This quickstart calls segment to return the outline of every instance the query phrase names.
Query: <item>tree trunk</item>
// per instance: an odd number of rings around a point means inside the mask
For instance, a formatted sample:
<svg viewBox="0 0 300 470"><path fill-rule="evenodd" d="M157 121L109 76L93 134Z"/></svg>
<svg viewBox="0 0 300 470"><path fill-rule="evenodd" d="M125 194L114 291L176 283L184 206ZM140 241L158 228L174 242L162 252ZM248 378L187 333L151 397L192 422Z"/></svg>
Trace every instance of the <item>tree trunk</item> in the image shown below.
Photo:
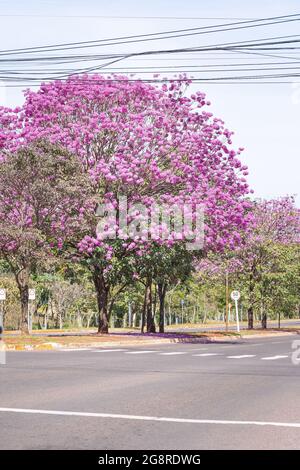
<svg viewBox="0 0 300 470"><path fill-rule="evenodd" d="M146 319L146 314L147 296L147 288L148 286L146 285L144 293L144 297L143 306L141 317L141 333L144 334L145 325Z"/></svg>
<svg viewBox="0 0 300 470"><path fill-rule="evenodd" d="M28 315L29 301L28 297L29 283L29 267L24 267L15 274L16 280L18 287L20 295L21 309L21 317L20 328L22 334L29 335Z"/></svg>
<svg viewBox="0 0 300 470"><path fill-rule="evenodd" d="M249 283L249 298L248 317L248 329L253 329L254 325L253 303L254 285L253 274L251 273L250 272Z"/></svg>
<svg viewBox="0 0 300 470"><path fill-rule="evenodd" d="M261 321L262 327L263 329L267 329L267 314L262 304L262 312Z"/></svg>
<svg viewBox="0 0 300 470"><path fill-rule="evenodd" d="M147 333L154 333L156 332L154 319L152 311L152 281L150 278L147 283L146 290L146 311L147 329Z"/></svg>
<svg viewBox="0 0 300 470"><path fill-rule="evenodd" d="M251 305L248 309L248 329L253 329L254 324L253 319L253 308Z"/></svg>
<svg viewBox="0 0 300 470"><path fill-rule="evenodd" d="M109 287L106 285L102 269L96 266L93 273L93 279L96 291L97 298L98 312L98 319L99 317L98 326L98 334L108 334L109 326L108 298L109 291Z"/></svg>
<svg viewBox="0 0 300 470"><path fill-rule="evenodd" d="M165 298L167 287L168 286L164 283L158 283L157 286L157 290L159 298L159 331L160 333L164 333L165 321Z"/></svg>

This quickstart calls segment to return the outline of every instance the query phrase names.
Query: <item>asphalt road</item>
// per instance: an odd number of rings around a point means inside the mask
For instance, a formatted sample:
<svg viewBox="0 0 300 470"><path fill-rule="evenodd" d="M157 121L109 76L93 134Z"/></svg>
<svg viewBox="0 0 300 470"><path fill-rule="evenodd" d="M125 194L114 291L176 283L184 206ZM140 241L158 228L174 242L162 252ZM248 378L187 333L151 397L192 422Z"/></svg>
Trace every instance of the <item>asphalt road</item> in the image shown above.
<svg viewBox="0 0 300 470"><path fill-rule="evenodd" d="M79 351L8 352L6 365L0 365L0 449L173 449L300 449L300 366L292 363L292 341L300 337L294 336L260 339L248 339L238 343L179 343L104 349L96 348Z"/></svg>
<svg viewBox="0 0 300 470"><path fill-rule="evenodd" d="M198 327L188 327L179 325L175 327L177 328L172 328L168 327L168 332L187 332L187 333L191 332L195 333L196 332L200 332L212 330L215 331L224 331L227 327L224 325L215 325L211 323L204 326L202 324ZM300 327L300 320L293 319L291 320L282 320L280 324L281 328L295 328ZM271 320L273 321L268 321L268 328L278 328L278 321ZM229 331L236 331L236 325L231 322L229 326ZM240 326L240 330L247 329L247 324L243 322ZM254 328L261 329L261 323L256 323Z"/></svg>

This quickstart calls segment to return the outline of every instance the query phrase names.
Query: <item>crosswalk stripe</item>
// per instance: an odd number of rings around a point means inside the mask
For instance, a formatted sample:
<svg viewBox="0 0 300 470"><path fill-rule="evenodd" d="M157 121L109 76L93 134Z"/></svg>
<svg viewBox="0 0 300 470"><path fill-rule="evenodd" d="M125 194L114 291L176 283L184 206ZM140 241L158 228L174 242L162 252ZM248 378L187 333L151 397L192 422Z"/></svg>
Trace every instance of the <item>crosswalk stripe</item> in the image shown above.
<svg viewBox="0 0 300 470"><path fill-rule="evenodd" d="M277 360L282 358L286 358L289 356L287 355L276 355L278 356L264 357L260 359L265 360Z"/></svg>
<svg viewBox="0 0 300 470"><path fill-rule="evenodd" d="M249 358L256 357L256 355L239 355L235 356L227 356L227 358L232 359L236 359Z"/></svg>

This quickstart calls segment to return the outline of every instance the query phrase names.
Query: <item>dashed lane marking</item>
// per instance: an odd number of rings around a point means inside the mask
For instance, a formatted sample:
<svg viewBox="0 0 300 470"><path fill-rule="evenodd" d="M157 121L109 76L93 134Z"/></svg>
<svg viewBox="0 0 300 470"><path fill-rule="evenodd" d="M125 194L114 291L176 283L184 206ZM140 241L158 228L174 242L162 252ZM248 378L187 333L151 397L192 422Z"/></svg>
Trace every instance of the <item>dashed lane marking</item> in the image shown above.
<svg viewBox="0 0 300 470"><path fill-rule="evenodd" d="M130 351L124 353L126 354L145 354L156 353L159 351L151 350L143 350L139 351Z"/></svg>
<svg viewBox="0 0 300 470"><path fill-rule="evenodd" d="M92 349L90 348L62 348L55 350L58 351L69 352L84 351L92 351Z"/></svg>
<svg viewBox="0 0 300 470"><path fill-rule="evenodd" d="M290 356L286 355L275 355L277 356L264 357L260 359L263 360L276 360L284 358L288 358Z"/></svg>
<svg viewBox="0 0 300 470"><path fill-rule="evenodd" d="M217 353L203 353L201 354L194 354L193 356L197 357L201 357L216 356L220 356L223 354Z"/></svg>
<svg viewBox="0 0 300 470"><path fill-rule="evenodd" d="M101 349L97 350L93 350L93 352L102 353L118 352L125 352L128 350L126 349L106 349L100 350Z"/></svg>
<svg viewBox="0 0 300 470"><path fill-rule="evenodd" d="M236 359L251 358L256 357L256 355L238 355L234 356L234 355L232 356L227 356L228 359Z"/></svg>
<svg viewBox="0 0 300 470"><path fill-rule="evenodd" d="M188 353L186 352L167 352L163 353L160 353L160 355L168 356L177 355L183 355Z"/></svg>

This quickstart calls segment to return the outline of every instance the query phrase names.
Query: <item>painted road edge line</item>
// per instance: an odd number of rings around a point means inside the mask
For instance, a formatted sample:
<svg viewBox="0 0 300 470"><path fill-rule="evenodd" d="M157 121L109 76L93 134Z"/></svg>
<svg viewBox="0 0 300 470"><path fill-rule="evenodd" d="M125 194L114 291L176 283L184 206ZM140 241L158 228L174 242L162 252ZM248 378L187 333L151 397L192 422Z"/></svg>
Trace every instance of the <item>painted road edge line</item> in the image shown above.
<svg viewBox="0 0 300 470"><path fill-rule="evenodd" d="M50 410L32 409L12 408L0 407L0 412L27 414L42 414L47 415L68 416L83 417L106 418L117 419L134 420L147 421L166 422L194 424L205 424L228 425L244 425L280 427L295 428L300 428L300 423L292 422L253 421L229 420L196 419L184 418L171 418L167 417L145 416L134 415L116 414L102 413L88 412L66 411Z"/></svg>

